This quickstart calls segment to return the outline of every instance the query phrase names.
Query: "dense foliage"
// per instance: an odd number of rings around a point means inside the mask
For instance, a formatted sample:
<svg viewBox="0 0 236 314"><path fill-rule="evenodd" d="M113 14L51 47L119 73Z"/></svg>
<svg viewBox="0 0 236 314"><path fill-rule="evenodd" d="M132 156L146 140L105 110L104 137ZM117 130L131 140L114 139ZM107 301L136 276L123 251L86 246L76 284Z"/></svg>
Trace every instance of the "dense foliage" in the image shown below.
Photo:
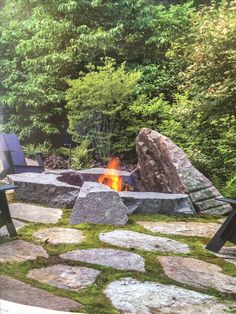
<svg viewBox="0 0 236 314"><path fill-rule="evenodd" d="M134 140L141 127L151 127L169 136L184 149L197 167L213 180L220 187L227 184L233 196L235 180L235 144L236 54L236 6L234 1L217 3L213 5L203 6L199 2L169 1L160 2L149 0L79 0L55 0L51 1L31 0L5 0L0 3L0 96L1 111L0 128L7 132L15 132L25 144L30 143L37 144L45 141L62 145L69 140L69 132L75 142L86 146L85 152L91 153L91 145L94 150L96 158L105 158L112 154L118 154L125 159L135 161ZM76 154L81 157L78 167L87 159L81 147Z"/></svg>

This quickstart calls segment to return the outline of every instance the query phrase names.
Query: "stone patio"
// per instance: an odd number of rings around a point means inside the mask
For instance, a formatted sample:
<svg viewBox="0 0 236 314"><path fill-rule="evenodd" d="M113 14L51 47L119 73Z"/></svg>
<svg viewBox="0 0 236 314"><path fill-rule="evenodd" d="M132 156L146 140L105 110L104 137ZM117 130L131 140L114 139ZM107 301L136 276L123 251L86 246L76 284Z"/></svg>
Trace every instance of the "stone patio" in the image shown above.
<svg viewBox="0 0 236 314"><path fill-rule="evenodd" d="M217 255L205 250L206 238L211 238L221 223L216 223L189 221L173 221L169 222L161 221L132 221L123 228L116 226L88 225L75 226L69 225L69 215L66 221L60 222L62 210L21 203L10 204L12 214L20 220L15 221L16 228L22 228L21 235L18 239L9 239L4 228L0 228L0 266L8 265L18 272L18 265L29 265L21 280L15 278L15 271L6 276L4 272L0 277L1 284L0 295L2 299L18 303L63 311L74 311L86 313L108 313L115 308L122 313L145 314L163 313L168 314L221 314L236 310L236 265L234 275L227 274L227 268L232 269L236 263L236 246L224 246ZM189 236L197 236L200 253L196 255L189 245ZM51 291L56 288L63 292L76 293L80 302L72 298L70 294L66 297L59 296L54 292L45 291L46 286ZM225 302L210 294L210 288L227 297ZM32 229L35 223L37 227L29 238L29 231L24 233L24 226L29 225ZM103 310L100 303L99 298L107 301L106 305L109 309ZM35 288L35 284L44 284L43 288ZM84 292L86 296L88 301L83 302ZM167 279L169 283L163 284L163 278ZM45 223L40 228L38 223ZM208 256L208 263L203 259ZM158 235L152 235L147 233L158 233ZM185 285L183 289L177 285ZM62 253L56 253L57 248ZM44 213L47 218L43 221ZM195 289L201 290L196 293Z"/></svg>

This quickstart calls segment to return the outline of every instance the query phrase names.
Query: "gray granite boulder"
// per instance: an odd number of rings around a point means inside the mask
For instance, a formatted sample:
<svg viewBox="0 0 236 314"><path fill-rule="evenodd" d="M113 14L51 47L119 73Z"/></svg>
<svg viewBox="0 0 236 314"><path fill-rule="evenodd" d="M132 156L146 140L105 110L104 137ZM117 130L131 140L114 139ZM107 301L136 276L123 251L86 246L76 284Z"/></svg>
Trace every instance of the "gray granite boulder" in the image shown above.
<svg viewBox="0 0 236 314"><path fill-rule="evenodd" d="M109 188L108 186L94 182L85 182L80 191L79 195L76 200L70 219L70 224L77 224L87 222L89 223L100 224L123 225L127 223L128 219L127 212L128 214L128 208L124 204L120 197L119 193Z"/></svg>
<svg viewBox="0 0 236 314"><path fill-rule="evenodd" d="M1 299L12 302L27 305L60 311L78 310L82 308L82 305L70 299L64 297L60 297L41 289L37 288L25 283L7 276L2 275L0 278L1 287L0 292Z"/></svg>
<svg viewBox="0 0 236 314"><path fill-rule="evenodd" d="M144 272L145 271L144 264L144 259L140 255L133 253L121 250L110 249L106 248L96 248L98 249L76 250L59 255L64 259L84 262L89 263L102 265L112 267L121 270L132 270Z"/></svg>
<svg viewBox="0 0 236 314"><path fill-rule="evenodd" d="M120 195L125 204L129 209L129 214L134 213L132 212L139 213L150 214L154 213L158 213L170 215L181 214L195 214L195 210L190 199L188 195L184 194L171 194L167 193L147 192L119 192Z"/></svg>
<svg viewBox="0 0 236 314"><path fill-rule="evenodd" d="M56 208L72 208L79 193L80 187L71 185L57 180L57 175L49 173L23 173L21 174L14 174L8 176L10 183L17 185L18 187L15 191L16 198L19 200L28 202L37 203Z"/></svg>
<svg viewBox="0 0 236 314"><path fill-rule="evenodd" d="M103 293L110 299L113 305L124 314L193 314L221 314L230 312L230 310L236 310L236 304L233 302L221 302L215 297L186 289L172 285L167 285L156 282L141 282L132 278L124 278L110 283Z"/></svg>
<svg viewBox="0 0 236 314"><path fill-rule="evenodd" d="M147 128L143 128L140 132L136 140L136 148L138 156L138 165L135 172L136 176L140 178L142 185L146 191L174 193L188 193L198 212L214 214L223 214L228 212L232 209L230 205L218 201L215 199L222 196L217 189L213 186L211 181L208 179L194 167L181 149L168 138L157 132Z"/></svg>

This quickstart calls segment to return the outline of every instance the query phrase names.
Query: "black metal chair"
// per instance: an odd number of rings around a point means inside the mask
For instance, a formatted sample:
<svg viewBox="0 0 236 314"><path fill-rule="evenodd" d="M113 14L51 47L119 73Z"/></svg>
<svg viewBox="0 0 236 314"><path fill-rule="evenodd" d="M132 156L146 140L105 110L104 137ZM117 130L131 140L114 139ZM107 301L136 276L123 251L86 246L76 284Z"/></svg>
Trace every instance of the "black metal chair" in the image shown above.
<svg viewBox="0 0 236 314"><path fill-rule="evenodd" d="M38 162L38 166L27 165L24 154L21 147L19 140L15 134L6 134L2 133L0 136L0 159L2 164L2 168L0 172L0 179L4 178L9 174L28 172L33 172L40 173L44 171L44 166L42 158L40 153L36 153L36 158Z"/></svg>

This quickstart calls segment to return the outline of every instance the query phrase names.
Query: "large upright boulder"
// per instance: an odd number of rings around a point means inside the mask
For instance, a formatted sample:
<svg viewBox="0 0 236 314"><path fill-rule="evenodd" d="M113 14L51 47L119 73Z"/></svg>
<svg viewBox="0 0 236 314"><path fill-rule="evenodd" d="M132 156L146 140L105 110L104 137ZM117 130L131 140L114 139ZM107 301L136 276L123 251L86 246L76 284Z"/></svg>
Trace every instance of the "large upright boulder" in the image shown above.
<svg viewBox="0 0 236 314"><path fill-rule="evenodd" d="M217 189L213 186L211 181L208 179L194 167L181 149L167 137L157 132L147 128L142 128L136 140L136 148L138 156L138 165L135 172L141 181L142 185L146 191L151 191L171 193L188 193L196 209L200 212L212 214L223 214L230 211L231 207L228 205L216 200L216 198L222 197Z"/></svg>

